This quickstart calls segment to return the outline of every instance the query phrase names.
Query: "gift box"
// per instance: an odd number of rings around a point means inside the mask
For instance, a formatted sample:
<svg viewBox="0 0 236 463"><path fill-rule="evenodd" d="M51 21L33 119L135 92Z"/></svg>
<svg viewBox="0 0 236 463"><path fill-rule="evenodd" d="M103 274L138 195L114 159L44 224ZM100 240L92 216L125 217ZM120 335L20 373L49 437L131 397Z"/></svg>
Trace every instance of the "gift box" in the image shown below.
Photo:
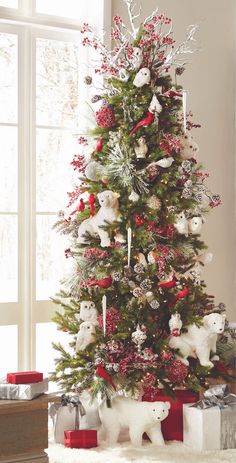
<svg viewBox="0 0 236 463"><path fill-rule="evenodd" d="M29 384L33 383L42 382L43 380L43 373L38 372L34 371L29 371L27 372L22 372L8 373L7 376L7 382L13 384Z"/></svg>
<svg viewBox="0 0 236 463"><path fill-rule="evenodd" d="M64 444L64 432L68 430L75 430L79 429L80 425L80 421L81 417L85 415L86 412L78 396L71 396L63 394L61 398L61 402L57 402L52 404L49 409L49 414L53 421L54 431L54 442Z"/></svg>
<svg viewBox="0 0 236 463"><path fill-rule="evenodd" d="M80 395L80 399L83 406L86 412L80 419L79 429L82 430L97 430L101 427L101 422L98 411L98 401L96 398L92 399L91 394L87 391L83 391Z"/></svg>
<svg viewBox="0 0 236 463"><path fill-rule="evenodd" d="M236 448L236 395L227 393L227 389L226 385L219 385L211 388L204 394L205 399L202 400L193 405L185 404L183 409L184 431L184 444L196 450L210 450L229 449Z"/></svg>
<svg viewBox="0 0 236 463"><path fill-rule="evenodd" d="M64 432L64 444L66 447L75 448L91 448L96 447L98 446L97 441L97 431L95 430L69 430Z"/></svg>
<svg viewBox="0 0 236 463"><path fill-rule="evenodd" d="M31 400L39 396L48 391L48 379L44 379L43 381L35 383L27 384L10 384L5 380L0 380L0 399L15 400Z"/></svg>
<svg viewBox="0 0 236 463"><path fill-rule="evenodd" d="M199 394L188 390L175 390L175 399L173 399L168 396L161 390L157 389L156 393L155 393L150 396L148 393L143 395L142 400L150 402L157 401L169 401L171 405L168 416L165 420L161 422L161 427L163 436L165 440L174 440L183 441L183 404L192 404L196 402L199 398Z"/></svg>

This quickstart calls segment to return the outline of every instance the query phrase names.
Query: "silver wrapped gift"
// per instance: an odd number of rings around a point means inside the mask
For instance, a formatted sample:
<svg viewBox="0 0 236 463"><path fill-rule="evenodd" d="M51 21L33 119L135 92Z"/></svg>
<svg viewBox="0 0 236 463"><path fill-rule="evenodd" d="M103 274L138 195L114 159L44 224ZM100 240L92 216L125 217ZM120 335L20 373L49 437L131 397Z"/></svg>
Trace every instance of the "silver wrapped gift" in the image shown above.
<svg viewBox="0 0 236 463"><path fill-rule="evenodd" d="M227 392L227 385L217 385L207 390L204 394L204 399L194 404L183 404L183 424L184 434L183 443L196 450L210 450L229 449L236 448L236 395Z"/></svg>
<svg viewBox="0 0 236 463"><path fill-rule="evenodd" d="M5 379L0 381L0 400L31 400L39 396L48 391L48 379L44 379L43 381L35 383L25 384L9 384Z"/></svg>

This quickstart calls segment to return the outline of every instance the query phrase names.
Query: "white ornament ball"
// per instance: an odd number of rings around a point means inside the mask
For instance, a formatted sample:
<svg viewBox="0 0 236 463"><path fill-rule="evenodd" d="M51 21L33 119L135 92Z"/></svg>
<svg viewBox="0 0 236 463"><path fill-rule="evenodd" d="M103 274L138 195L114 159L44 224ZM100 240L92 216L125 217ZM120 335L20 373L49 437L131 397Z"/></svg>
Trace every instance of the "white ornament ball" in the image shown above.
<svg viewBox="0 0 236 463"><path fill-rule="evenodd" d="M103 168L102 165L95 161L92 161L86 166L85 171L85 175L89 180L97 182L100 180L102 173Z"/></svg>
<svg viewBox="0 0 236 463"><path fill-rule="evenodd" d="M133 202L137 202L139 200L140 196L134 191L133 190L129 196L129 200Z"/></svg>

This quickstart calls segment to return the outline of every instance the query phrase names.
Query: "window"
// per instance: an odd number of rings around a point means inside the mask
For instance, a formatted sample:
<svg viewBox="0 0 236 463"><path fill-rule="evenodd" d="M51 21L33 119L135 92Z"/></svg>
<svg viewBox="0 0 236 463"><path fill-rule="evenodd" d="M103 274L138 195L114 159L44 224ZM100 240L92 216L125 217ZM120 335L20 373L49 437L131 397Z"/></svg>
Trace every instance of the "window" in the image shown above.
<svg viewBox="0 0 236 463"><path fill-rule="evenodd" d="M96 0L96 10L89 7L95 0L67 0L63 1L25 0L0 0L0 205L0 368L1 376L10 370L37 368L47 373L52 367L54 354L50 346L52 340L68 343L67 334L58 332L51 321L55 308L50 299L59 287L59 281L69 270L69 260L64 259L64 250L68 245L68 241L51 229L56 220L58 210L65 208L67 197L66 193L71 190L73 182L73 172L69 164L77 148L77 137L88 130L88 123L82 102L86 99L88 88L84 84L84 77L87 72L88 51L81 47L78 29L80 22L86 20L100 28L105 24L105 18L110 16L110 0Z"/></svg>

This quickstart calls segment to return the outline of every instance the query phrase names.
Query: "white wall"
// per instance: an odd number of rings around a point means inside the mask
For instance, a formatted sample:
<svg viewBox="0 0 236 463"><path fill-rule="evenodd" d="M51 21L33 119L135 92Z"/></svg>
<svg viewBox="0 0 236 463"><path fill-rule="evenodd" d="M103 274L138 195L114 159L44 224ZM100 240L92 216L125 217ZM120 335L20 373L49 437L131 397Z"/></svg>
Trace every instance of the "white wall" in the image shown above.
<svg viewBox="0 0 236 463"><path fill-rule="evenodd" d="M204 227L203 238L214 255L214 260L206 269L204 275L209 294L215 294L217 302L226 302L229 319L236 320L236 299L235 295L236 277L235 259L236 255L235 198L235 151L234 128L235 94L235 25L236 21L235 6L235 0L141 0L142 8L142 19L159 5L159 11L164 12L173 19L175 36L178 42L184 38L186 27L190 24L199 23L200 27L198 35L201 51L194 55L191 63L185 72L180 83L189 91L188 106L194 112L196 122L202 123L202 128L194 131L194 136L200 147L199 159L204 163L205 170L209 172L211 176L208 184L213 191L221 194L223 201L223 206L215 209L210 214ZM113 0L113 13L126 17L126 12L122 0Z"/></svg>

